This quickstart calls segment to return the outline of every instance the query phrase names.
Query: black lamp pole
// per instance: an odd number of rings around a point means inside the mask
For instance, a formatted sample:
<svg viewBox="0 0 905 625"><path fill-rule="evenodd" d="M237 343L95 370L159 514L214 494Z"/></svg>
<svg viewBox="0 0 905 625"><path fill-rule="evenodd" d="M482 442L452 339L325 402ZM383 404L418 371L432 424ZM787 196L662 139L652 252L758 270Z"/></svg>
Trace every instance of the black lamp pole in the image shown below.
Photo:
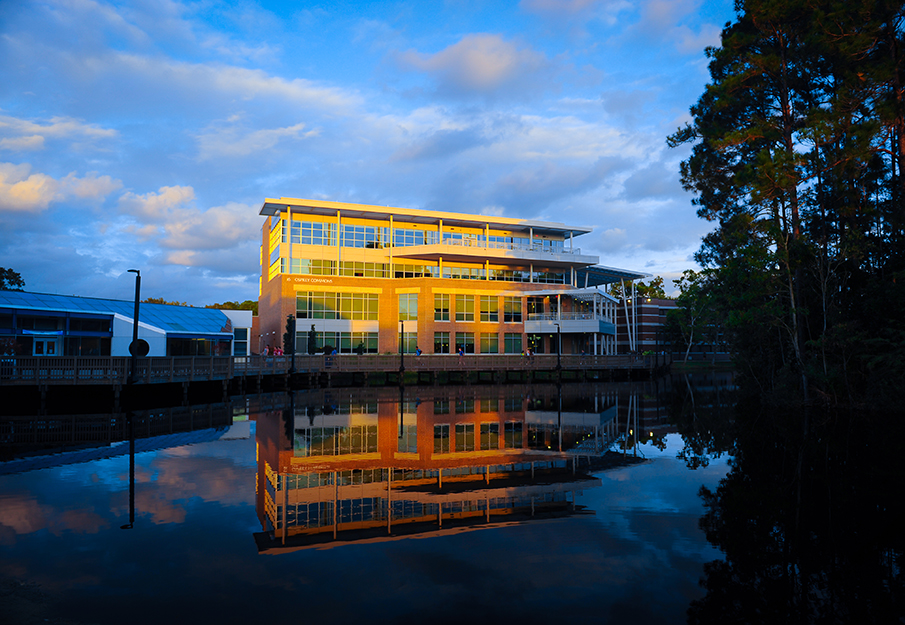
<svg viewBox="0 0 905 625"><path fill-rule="evenodd" d="M139 320L140 285L141 283L140 270L136 269L129 269L128 272L136 273L135 284L134 313L133 314L133 330L132 343L130 346L131 361L130 362L130 372L129 383L134 385L136 370L136 358L138 334Z"/></svg>
<svg viewBox="0 0 905 625"><path fill-rule="evenodd" d="M557 337L558 341L557 350L557 363L556 367L557 371L561 371L561 327L559 323L556 323L557 331Z"/></svg>

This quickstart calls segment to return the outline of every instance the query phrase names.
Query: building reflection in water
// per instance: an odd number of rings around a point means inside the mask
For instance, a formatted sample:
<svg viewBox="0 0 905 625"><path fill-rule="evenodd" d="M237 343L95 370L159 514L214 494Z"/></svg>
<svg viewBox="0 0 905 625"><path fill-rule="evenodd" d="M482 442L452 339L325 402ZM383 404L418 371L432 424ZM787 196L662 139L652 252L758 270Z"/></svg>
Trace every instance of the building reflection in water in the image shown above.
<svg viewBox="0 0 905 625"><path fill-rule="evenodd" d="M285 394L283 405L257 415L257 511L264 531L255 535L260 552L272 552L440 533L581 513L575 495L601 483L587 472L627 427L624 420L620 425L618 394L576 387L564 398L561 387L518 386L467 388L423 387L404 391L332 390Z"/></svg>

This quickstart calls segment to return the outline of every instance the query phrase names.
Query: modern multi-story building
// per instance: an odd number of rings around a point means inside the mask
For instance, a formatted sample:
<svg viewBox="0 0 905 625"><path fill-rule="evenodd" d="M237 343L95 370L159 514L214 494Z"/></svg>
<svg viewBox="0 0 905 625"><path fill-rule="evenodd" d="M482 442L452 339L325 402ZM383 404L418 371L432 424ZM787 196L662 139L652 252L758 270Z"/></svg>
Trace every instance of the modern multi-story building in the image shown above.
<svg viewBox="0 0 905 625"><path fill-rule="evenodd" d="M615 354L616 300L599 286L646 277L643 273L598 266L599 257L581 251L573 240L591 229L550 222L312 200L282 198L265 200L259 214L268 217L263 226L259 307L261 343L256 349L280 345L289 315L297 317L296 350L306 352L311 331L318 349L329 347L344 353L416 352L443 354L468 353L556 353Z"/></svg>

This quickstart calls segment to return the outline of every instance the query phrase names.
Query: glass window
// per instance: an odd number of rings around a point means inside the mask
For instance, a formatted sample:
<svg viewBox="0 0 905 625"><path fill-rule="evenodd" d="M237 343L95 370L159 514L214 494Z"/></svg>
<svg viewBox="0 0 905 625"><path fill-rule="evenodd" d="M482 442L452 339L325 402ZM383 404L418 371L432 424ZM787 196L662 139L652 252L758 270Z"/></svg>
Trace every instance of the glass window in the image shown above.
<svg viewBox="0 0 905 625"><path fill-rule="evenodd" d="M480 449L483 450L499 449L499 423L482 423L480 427Z"/></svg>
<svg viewBox="0 0 905 625"><path fill-rule="evenodd" d="M400 428L397 451L401 453L417 453L417 425L405 425Z"/></svg>
<svg viewBox="0 0 905 625"><path fill-rule="evenodd" d="M446 354L450 353L450 339L449 332L434 332L434 354Z"/></svg>
<svg viewBox="0 0 905 625"><path fill-rule="evenodd" d="M522 335L519 333L504 333L504 352L508 354L518 354L522 352Z"/></svg>
<svg viewBox="0 0 905 625"><path fill-rule="evenodd" d="M540 354L544 353L544 344L543 335L539 334L528 334L527 337L528 348L535 354Z"/></svg>
<svg viewBox="0 0 905 625"><path fill-rule="evenodd" d="M487 353L492 354L499 353L499 337L497 333L481 333L480 338L480 352L483 354Z"/></svg>
<svg viewBox="0 0 905 625"><path fill-rule="evenodd" d="M467 354L474 354L474 332L457 332L455 336L456 338L456 351L458 352L460 348Z"/></svg>
<svg viewBox="0 0 905 625"><path fill-rule="evenodd" d="M315 341L314 348L318 353L326 346L335 347L340 353L359 354L378 354L378 332L315 332ZM300 353L308 353L308 331L297 331L296 340L296 350Z"/></svg>
<svg viewBox="0 0 905 625"><path fill-rule="evenodd" d="M444 454L450 452L450 428L449 424L436 424L434 427L434 454Z"/></svg>
<svg viewBox="0 0 905 625"><path fill-rule="evenodd" d="M373 226L351 225L343 225L340 232L341 236L341 247L368 248L385 248L389 233L387 228Z"/></svg>
<svg viewBox="0 0 905 625"><path fill-rule="evenodd" d="M361 320L378 320L378 311L379 295L366 293L309 292L300 292L297 296L297 319L338 319Z"/></svg>
<svg viewBox="0 0 905 625"><path fill-rule="evenodd" d="M475 428L473 423L461 423L455 425L455 451L459 452L474 451L475 447Z"/></svg>
<svg viewBox="0 0 905 625"><path fill-rule="evenodd" d="M518 448L522 447L523 422L508 422L504 424L504 448L509 449Z"/></svg>
<svg viewBox="0 0 905 625"><path fill-rule="evenodd" d="M492 296L480 295L480 317L482 322L498 322L499 320L498 306L499 304L497 296Z"/></svg>
<svg viewBox="0 0 905 625"><path fill-rule="evenodd" d="M398 298L399 302L399 321L418 320L418 293L411 293L409 294L399 294Z"/></svg>
<svg viewBox="0 0 905 625"><path fill-rule="evenodd" d="M456 295L456 321L473 322L474 320L474 297L471 295Z"/></svg>
<svg viewBox="0 0 905 625"><path fill-rule="evenodd" d="M448 294L435 294L434 299L435 300L434 305L434 317L435 321L450 321L450 300Z"/></svg>
<svg viewBox="0 0 905 625"><path fill-rule="evenodd" d="M407 332L401 333L400 338L404 353L415 353L418 346L417 343L417 332Z"/></svg>
<svg viewBox="0 0 905 625"><path fill-rule="evenodd" d="M507 323L522 323L522 312L521 297L516 297L506 296L503 298L504 312L504 316L503 321Z"/></svg>
<svg viewBox="0 0 905 625"><path fill-rule="evenodd" d="M233 354L235 356L244 356L248 355L248 328L236 328L234 331Z"/></svg>
<svg viewBox="0 0 905 625"><path fill-rule="evenodd" d="M480 411L483 413L495 413L499 411L499 398L482 398L480 404Z"/></svg>
<svg viewBox="0 0 905 625"><path fill-rule="evenodd" d="M527 304L529 319L533 319L532 315L539 315L544 313L544 297L536 297L529 296L527 299Z"/></svg>

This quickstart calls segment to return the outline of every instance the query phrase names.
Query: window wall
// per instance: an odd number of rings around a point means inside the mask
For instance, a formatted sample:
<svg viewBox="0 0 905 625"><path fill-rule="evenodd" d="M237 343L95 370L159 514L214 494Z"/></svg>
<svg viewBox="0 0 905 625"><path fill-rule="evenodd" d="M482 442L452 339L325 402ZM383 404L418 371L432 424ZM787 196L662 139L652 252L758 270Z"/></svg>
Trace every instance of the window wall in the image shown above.
<svg viewBox="0 0 905 625"><path fill-rule="evenodd" d="M503 296L503 303L504 310L503 315L503 321L507 323L522 323L522 306L520 297L512 296Z"/></svg>
<svg viewBox="0 0 905 625"><path fill-rule="evenodd" d="M297 319L336 319L359 320L378 320L378 306L379 294L373 293L310 292L300 292L297 296Z"/></svg>
<svg viewBox="0 0 905 625"><path fill-rule="evenodd" d="M455 332L456 351L458 352L459 348L463 349L464 353L469 354L473 354L475 345L474 336L474 332Z"/></svg>
<svg viewBox="0 0 905 625"><path fill-rule="evenodd" d="M499 322L499 301L497 296L480 295L480 320L483 322Z"/></svg>
<svg viewBox="0 0 905 625"><path fill-rule="evenodd" d="M496 333L481 333L480 338L480 353L485 354L494 354L499 353L499 335Z"/></svg>
<svg viewBox="0 0 905 625"><path fill-rule="evenodd" d="M434 354L450 354L450 332L434 332Z"/></svg>
<svg viewBox="0 0 905 625"><path fill-rule="evenodd" d="M398 320L403 321L418 320L418 293L409 293L407 294L399 294L398 299Z"/></svg>
<svg viewBox="0 0 905 625"><path fill-rule="evenodd" d="M474 296L470 295L457 294L455 297L456 307L455 320L458 322L474 322Z"/></svg>
<svg viewBox="0 0 905 625"><path fill-rule="evenodd" d="M449 294L435 294L434 299L434 321L450 321L450 298Z"/></svg>

